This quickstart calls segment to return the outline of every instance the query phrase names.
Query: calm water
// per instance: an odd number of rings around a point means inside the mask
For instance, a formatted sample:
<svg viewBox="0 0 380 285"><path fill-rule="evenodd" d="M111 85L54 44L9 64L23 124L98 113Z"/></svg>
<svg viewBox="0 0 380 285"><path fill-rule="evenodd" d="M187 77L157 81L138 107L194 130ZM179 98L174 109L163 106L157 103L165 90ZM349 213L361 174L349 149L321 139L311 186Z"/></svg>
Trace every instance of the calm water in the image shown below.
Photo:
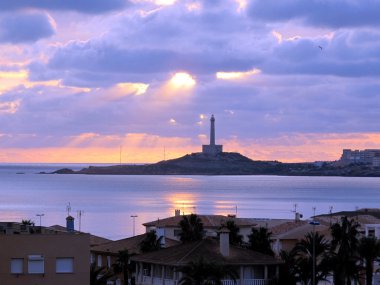
<svg viewBox="0 0 380 285"><path fill-rule="evenodd" d="M118 239L132 235L133 229L132 215L136 215L136 233L145 232L142 223L173 215L176 208L187 213L194 212L200 214L235 214L236 210L239 217L293 218L293 205L297 203L299 211L306 217L312 216L312 208L316 206L316 213L327 213L332 205L334 211L345 210L353 210L357 207L380 207L380 178L305 177L255 176L108 176L64 175L45 175L35 174L41 171L51 171L64 167L79 169L87 165L28 165L5 164L0 166L0 221L21 221L21 219L32 219L39 225L39 218L35 215L43 213L42 225L65 224L66 206L70 201L72 209L71 215L77 218L77 211L82 209L81 230L112 239ZM75 225L78 229L78 218Z"/></svg>

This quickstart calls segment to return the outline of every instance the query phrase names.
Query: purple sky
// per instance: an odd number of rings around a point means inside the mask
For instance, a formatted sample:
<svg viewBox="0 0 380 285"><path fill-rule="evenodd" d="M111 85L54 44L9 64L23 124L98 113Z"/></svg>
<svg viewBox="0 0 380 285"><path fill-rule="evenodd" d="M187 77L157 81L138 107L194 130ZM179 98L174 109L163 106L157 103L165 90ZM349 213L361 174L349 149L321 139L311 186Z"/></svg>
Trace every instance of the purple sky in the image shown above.
<svg viewBox="0 0 380 285"><path fill-rule="evenodd" d="M380 1L372 0L250 0L212 0L202 1L180 0L20 0L16 1L0 0L0 162L118 162L121 145L124 162L149 162L161 160L164 147L168 158L200 150L200 145L207 142L211 113L216 116L217 142L225 145L225 151L239 151L254 159L293 161L338 160L342 148L380 148L379 122L380 118Z"/></svg>

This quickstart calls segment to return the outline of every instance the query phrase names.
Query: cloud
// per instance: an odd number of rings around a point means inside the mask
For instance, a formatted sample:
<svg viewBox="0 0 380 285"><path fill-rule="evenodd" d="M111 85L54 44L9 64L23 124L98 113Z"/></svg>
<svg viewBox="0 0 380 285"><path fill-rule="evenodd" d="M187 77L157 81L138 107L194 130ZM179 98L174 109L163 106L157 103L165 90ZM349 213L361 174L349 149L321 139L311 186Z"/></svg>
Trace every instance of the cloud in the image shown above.
<svg viewBox="0 0 380 285"><path fill-rule="evenodd" d="M16 100L14 101L4 102L0 102L0 114L15 114L20 106L21 103L20 100Z"/></svg>
<svg viewBox="0 0 380 285"><path fill-rule="evenodd" d="M23 43L28 43L37 41L41 39L51 37L55 32L54 21L48 14L40 12L18 12L14 13L0 14L0 43L10 43L14 44Z"/></svg>
<svg viewBox="0 0 380 285"><path fill-rule="evenodd" d="M12 10L27 9L31 9L58 10L68 10L77 11L83 13L102 13L110 11L124 8L128 5L129 1L127 0L106 0L108 1L100 0L57 0L53 1L47 0L20 0L16 1L0 0L0 10L3 11Z"/></svg>
<svg viewBox="0 0 380 285"><path fill-rule="evenodd" d="M273 0L262 1L258 0L252 0L249 5L249 14L253 20L260 20L268 22L284 22L292 20L297 20L305 24L313 26L339 28L346 27L361 27L378 26L380 23L380 19L377 12L380 10L380 2L371 0L342 0L328 1L312 0L308 1L300 0L285 0L281 1Z"/></svg>

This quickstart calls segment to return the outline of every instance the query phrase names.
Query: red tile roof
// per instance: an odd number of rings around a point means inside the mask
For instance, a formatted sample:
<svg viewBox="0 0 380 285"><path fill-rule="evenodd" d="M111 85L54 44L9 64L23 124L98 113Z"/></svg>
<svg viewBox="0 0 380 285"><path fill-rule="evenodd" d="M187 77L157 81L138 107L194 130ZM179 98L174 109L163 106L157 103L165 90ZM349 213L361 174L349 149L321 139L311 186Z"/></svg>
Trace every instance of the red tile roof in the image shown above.
<svg viewBox="0 0 380 285"><path fill-rule="evenodd" d="M218 228L229 220L233 220L237 226L242 227L252 227L256 225L255 219L243 218L237 218L220 215L197 215L201 220L205 228ZM147 227L179 227L179 222L183 219L183 215L175 216L167 218L156 220L142 224ZM188 216L190 215L185 215Z"/></svg>
<svg viewBox="0 0 380 285"><path fill-rule="evenodd" d="M109 242L96 246L92 247L91 250L93 252L107 252L111 253L116 254L120 251L124 250L128 250L130 254L136 254L140 253L140 244L144 239L146 237L146 233L141 235L136 236L118 240ZM180 242L169 238L165 238L165 247L168 247L180 244Z"/></svg>
<svg viewBox="0 0 380 285"><path fill-rule="evenodd" d="M219 251L219 241L212 239L203 239L203 240L179 245L144 254L138 255L131 258L133 261L150 263L173 266L186 266L189 262L198 260L201 258L208 262L215 262L224 263L228 265L262 265L281 264L281 261L273 257L250 250L234 246L230 246L230 253L228 257L222 256Z"/></svg>

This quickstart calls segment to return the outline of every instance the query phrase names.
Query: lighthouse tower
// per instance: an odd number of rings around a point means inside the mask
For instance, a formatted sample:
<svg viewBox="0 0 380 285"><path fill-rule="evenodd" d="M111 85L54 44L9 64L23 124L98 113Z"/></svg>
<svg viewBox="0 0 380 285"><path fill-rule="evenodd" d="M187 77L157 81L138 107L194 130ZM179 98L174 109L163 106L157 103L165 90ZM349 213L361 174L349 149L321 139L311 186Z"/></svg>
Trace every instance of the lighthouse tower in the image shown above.
<svg viewBox="0 0 380 285"><path fill-rule="evenodd" d="M202 148L202 153L215 156L216 154L224 152L223 151L223 146L221 145L216 145L215 142L215 120L214 115L212 115L210 121L211 125L210 130L210 144L208 145L203 145Z"/></svg>

